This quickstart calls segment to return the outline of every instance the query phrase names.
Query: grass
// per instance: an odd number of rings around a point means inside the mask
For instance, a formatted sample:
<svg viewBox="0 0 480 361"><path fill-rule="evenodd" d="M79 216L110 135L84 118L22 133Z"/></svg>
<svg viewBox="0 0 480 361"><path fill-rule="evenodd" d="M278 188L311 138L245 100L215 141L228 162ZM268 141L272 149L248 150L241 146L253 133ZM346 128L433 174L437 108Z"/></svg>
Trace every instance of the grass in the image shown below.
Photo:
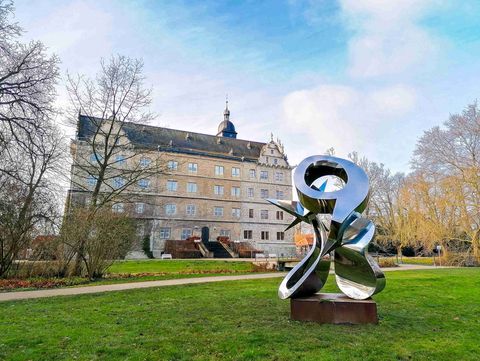
<svg viewBox="0 0 480 361"><path fill-rule="evenodd" d="M278 360L478 360L480 349L478 338L480 327L480 269L439 269L434 270L387 272L387 288L375 298L379 307L380 324L376 326L321 325L289 321L289 303L278 299L276 295L279 279L242 281L136 290L89 295L0 303L0 359L10 360ZM325 291L336 291L332 276Z"/></svg>
<svg viewBox="0 0 480 361"><path fill-rule="evenodd" d="M128 260L124 261L116 261L108 270L109 273L117 274L154 273L168 273L172 274L177 273L188 273L209 272L213 273L218 272L251 272L255 269L251 262L233 261L197 260Z"/></svg>
<svg viewBox="0 0 480 361"><path fill-rule="evenodd" d="M433 266L434 264L433 257L398 257L398 258L395 256L391 257L384 257L379 259L390 260L396 263L405 264L411 264L420 265ZM435 259L437 265L439 265L439 261L437 256Z"/></svg>
<svg viewBox="0 0 480 361"><path fill-rule="evenodd" d="M268 272L264 268L254 265L250 262L228 261L174 260L129 260L125 261L117 261L110 267L106 278L91 280L79 277L61 278L36 277L25 279L0 279L0 291L6 291L31 290L43 288L49 288L98 285L172 279L183 278L192 278L210 276L219 276L237 274L237 275L258 272Z"/></svg>
<svg viewBox="0 0 480 361"><path fill-rule="evenodd" d="M413 264L422 265L433 266L434 264L433 257L402 257L401 260L403 264ZM439 265L439 261L437 256L435 259L437 265Z"/></svg>

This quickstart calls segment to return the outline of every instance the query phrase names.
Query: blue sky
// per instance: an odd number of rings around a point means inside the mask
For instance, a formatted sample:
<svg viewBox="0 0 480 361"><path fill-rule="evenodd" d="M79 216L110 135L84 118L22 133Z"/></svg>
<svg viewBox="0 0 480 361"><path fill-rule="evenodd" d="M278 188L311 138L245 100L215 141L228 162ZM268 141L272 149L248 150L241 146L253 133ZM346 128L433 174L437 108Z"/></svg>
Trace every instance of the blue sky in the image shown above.
<svg viewBox="0 0 480 361"><path fill-rule="evenodd" d="M152 110L158 114L155 124L169 127L213 134L222 117L225 95L229 95L232 118L240 138L267 141L271 132L283 141L292 165L309 155L321 153L333 146L340 157L354 150L397 171L408 171L410 158L416 142L423 131L446 120L450 113L456 113L479 96L478 76L480 69L480 1L399 0L219 1L142 1L16 0L16 18L27 32L27 37L41 40L62 59L62 71L93 75L98 67L99 59L117 53L144 58L147 83L155 89ZM66 101L64 87L59 87L59 104L64 105Z"/></svg>

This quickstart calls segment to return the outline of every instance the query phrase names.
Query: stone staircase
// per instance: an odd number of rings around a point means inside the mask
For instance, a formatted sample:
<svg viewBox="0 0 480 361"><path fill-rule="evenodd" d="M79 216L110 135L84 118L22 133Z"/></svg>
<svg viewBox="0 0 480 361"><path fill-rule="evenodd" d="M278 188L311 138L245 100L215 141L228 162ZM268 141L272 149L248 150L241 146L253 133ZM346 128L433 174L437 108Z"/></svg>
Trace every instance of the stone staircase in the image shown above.
<svg viewBox="0 0 480 361"><path fill-rule="evenodd" d="M212 242L208 241L210 242L205 242L203 243L208 250L213 253L213 257L216 258L233 258L232 256L225 248L220 242Z"/></svg>

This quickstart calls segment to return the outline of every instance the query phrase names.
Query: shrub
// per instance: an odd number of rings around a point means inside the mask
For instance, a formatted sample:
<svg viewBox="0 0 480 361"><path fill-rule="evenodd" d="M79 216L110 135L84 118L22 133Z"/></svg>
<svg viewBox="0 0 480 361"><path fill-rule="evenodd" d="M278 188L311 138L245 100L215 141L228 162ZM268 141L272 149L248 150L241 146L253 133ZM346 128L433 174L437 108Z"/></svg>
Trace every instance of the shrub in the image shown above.
<svg viewBox="0 0 480 361"><path fill-rule="evenodd" d="M117 259L124 258L131 249L135 238L135 227L133 221L124 214L112 212L110 209L100 209L93 211L86 209L75 209L65 220L62 229L62 239L81 257L87 274L90 279L102 277L108 267Z"/></svg>
<svg viewBox="0 0 480 361"><path fill-rule="evenodd" d="M152 252L150 248L150 235L145 235L144 239L143 237L142 249L149 259L153 259L154 257Z"/></svg>
<svg viewBox="0 0 480 361"><path fill-rule="evenodd" d="M397 267L398 265L396 263L394 258L389 257L387 258L384 257L379 259L378 263L381 268L390 267Z"/></svg>

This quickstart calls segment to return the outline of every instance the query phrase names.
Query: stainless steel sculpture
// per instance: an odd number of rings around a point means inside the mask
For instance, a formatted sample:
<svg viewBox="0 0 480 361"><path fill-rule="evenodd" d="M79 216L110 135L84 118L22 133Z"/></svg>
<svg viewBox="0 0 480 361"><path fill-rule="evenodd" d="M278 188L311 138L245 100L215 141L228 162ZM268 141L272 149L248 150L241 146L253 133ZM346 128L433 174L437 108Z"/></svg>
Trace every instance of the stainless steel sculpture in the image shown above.
<svg viewBox="0 0 480 361"><path fill-rule="evenodd" d="M296 217L288 229L303 221L313 226L314 234L314 244L302 261L297 264L287 275L280 285L278 293L281 299L310 296L317 292L324 286L330 272L330 263L333 257L337 285L344 294L353 299L366 299L385 288L385 277L374 260L367 253L368 244L374 236L375 228L373 222L361 216L367 204L369 193L369 184L367 175L360 167L347 160L331 156L318 155L306 158L298 165L294 173L294 183L298 194L299 202L293 201L269 199L268 201ZM313 183L321 177L330 175L340 177L345 183L344 188L330 192L324 191L325 184L317 188Z"/></svg>

